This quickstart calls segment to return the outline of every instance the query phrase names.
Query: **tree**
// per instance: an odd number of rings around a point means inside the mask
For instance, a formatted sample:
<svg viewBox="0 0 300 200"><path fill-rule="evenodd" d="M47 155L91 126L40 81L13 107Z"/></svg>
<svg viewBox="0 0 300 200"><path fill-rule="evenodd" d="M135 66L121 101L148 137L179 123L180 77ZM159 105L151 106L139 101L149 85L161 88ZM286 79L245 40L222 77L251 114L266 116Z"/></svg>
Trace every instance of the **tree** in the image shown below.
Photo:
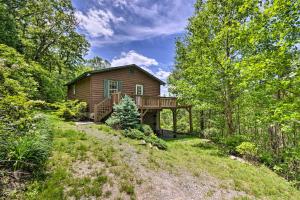
<svg viewBox="0 0 300 200"><path fill-rule="evenodd" d="M117 125L121 128L123 129L134 128L139 122L140 112L139 114L138 109L135 103L129 96L125 95L122 99L120 103L113 106L113 112L112 116L108 119L106 123L113 126Z"/></svg>
<svg viewBox="0 0 300 200"><path fill-rule="evenodd" d="M240 60L239 47L241 41L238 34L243 25L251 15L257 6L249 4L249 2L240 0L236 1L198 1L195 6L196 9L195 14L190 20L187 28L188 32L185 39L177 42L176 70L170 78L170 82L173 86L173 92L180 93L188 99L192 99L202 104L207 103L206 107L223 113L224 119L228 134L233 134L235 131L235 125L233 120L236 100L241 92L238 86L240 70L235 67ZM254 6L246 11L240 12L240 7L247 6Z"/></svg>
<svg viewBox="0 0 300 200"><path fill-rule="evenodd" d="M227 139L233 141L241 135L258 146L260 158L267 165L280 169L280 173L288 179L300 180L295 166L299 165L299 153L300 125L300 99L299 28L299 16L300 2L293 0L259 1L255 0L243 1L232 1L212 0L204 1L198 0L195 6L195 14L190 18L185 37L179 40L176 45L176 63L175 70L169 78L170 88L177 95L181 101L191 103L203 111L200 118L205 130L213 128L215 138L219 137L226 144ZM293 162L289 157L293 156Z"/></svg>
<svg viewBox="0 0 300 200"><path fill-rule="evenodd" d="M20 38L22 47L18 48L20 52L24 53L26 57L42 64L48 71L58 70L61 74L64 69L71 70L83 62L83 55L85 55L88 49L89 45L84 37L76 32L77 22L74 13L74 9L70 0L65 1L43 0L39 1L29 0L19 2L16 0L9 0L2 3L7 7L7 12L12 13L14 19L18 30L18 37Z"/></svg>
<svg viewBox="0 0 300 200"><path fill-rule="evenodd" d="M86 61L86 65L89 67L90 67L95 70L97 70L111 67L111 65L108 61L97 56L95 56L95 57Z"/></svg>

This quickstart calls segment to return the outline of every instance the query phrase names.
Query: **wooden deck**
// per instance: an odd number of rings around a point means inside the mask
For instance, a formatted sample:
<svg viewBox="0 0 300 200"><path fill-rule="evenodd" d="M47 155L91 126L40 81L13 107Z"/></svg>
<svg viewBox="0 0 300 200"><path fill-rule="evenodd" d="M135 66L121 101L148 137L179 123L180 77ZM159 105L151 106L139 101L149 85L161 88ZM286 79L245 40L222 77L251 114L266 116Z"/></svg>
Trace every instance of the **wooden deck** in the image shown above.
<svg viewBox="0 0 300 200"><path fill-rule="evenodd" d="M177 102L177 98L175 97L166 97L154 96L134 95L133 96L129 95L127 96L129 96L132 98L139 109L159 109L170 108L174 108L178 107ZM112 105L117 104L121 101L121 98L126 94L117 93L115 93L111 95L111 99Z"/></svg>
<svg viewBox="0 0 300 200"><path fill-rule="evenodd" d="M193 130L192 123L192 107L188 105L178 105L176 97L165 97L155 96L133 95L127 95L129 96L133 99L139 110L141 114L141 123L143 123L143 120L146 113L150 110L156 110L169 109L172 111L173 119L173 132L177 133L177 110L181 108L185 109L189 112L190 132L194 131ZM113 110L113 105L118 104L120 103L122 98L125 94L118 92L120 93L116 93L112 94L110 98L107 98L98 104L94 106L94 113L95 115L94 120L97 122L108 116Z"/></svg>
<svg viewBox="0 0 300 200"><path fill-rule="evenodd" d="M174 97L168 97L150 96L135 96L133 97L135 101L135 102L139 109L155 109L172 108L176 108L177 106L177 99Z"/></svg>

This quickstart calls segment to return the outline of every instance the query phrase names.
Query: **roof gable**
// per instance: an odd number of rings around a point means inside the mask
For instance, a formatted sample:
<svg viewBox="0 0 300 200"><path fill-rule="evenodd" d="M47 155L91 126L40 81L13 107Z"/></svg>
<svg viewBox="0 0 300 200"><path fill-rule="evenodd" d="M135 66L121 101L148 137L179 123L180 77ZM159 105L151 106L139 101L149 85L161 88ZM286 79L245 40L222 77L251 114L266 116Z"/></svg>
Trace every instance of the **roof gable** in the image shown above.
<svg viewBox="0 0 300 200"><path fill-rule="evenodd" d="M90 76L93 74L103 73L112 71L117 70L128 68L130 68L132 67L139 70L147 75L153 79L157 81L162 85L165 85L165 82L164 82L150 73L138 66L134 64L130 64L132 65L127 65L114 67L106 68L98 70L89 71L82 74L71 81L65 84L66 86L71 85L75 83L80 80Z"/></svg>

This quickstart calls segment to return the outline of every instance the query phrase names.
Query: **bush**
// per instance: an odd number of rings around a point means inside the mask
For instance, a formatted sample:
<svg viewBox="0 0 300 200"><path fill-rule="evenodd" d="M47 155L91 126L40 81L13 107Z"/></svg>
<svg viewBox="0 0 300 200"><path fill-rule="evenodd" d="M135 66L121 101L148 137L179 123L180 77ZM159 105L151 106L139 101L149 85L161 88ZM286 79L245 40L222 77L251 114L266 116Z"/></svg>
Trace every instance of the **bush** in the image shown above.
<svg viewBox="0 0 300 200"><path fill-rule="evenodd" d="M141 131L147 136L148 136L154 133L152 129L149 125L145 124L138 124L136 127L137 129Z"/></svg>
<svg viewBox="0 0 300 200"><path fill-rule="evenodd" d="M114 118L110 121L108 121L109 123L114 122L113 124L114 126L118 126L122 129L134 128L138 123L139 125L139 118L140 114L138 111L138 109L135 103L129 96L125 95L119 104L115 104L113 108L113 113L111 117Z"/></svg>
<svg viewBox="0 0 300 200"><path fill-rule="evenodd" d="M58 116L66 120L71 120L78 121L86 119L87 103L85 102L81 102L77 100L68 100L68 101L60 103L59 106L60 107L57 112Z"/></svg>
<svg viewBox="0 0 300 200"><path fill-rule="evenodd" d="M159 138L154 134L150 134L149 136L146 136L144 133L137 129L128 129L123 132L123 135L132 139L134 139L144 140L148 143L151 143L152 145L157 147L162 150L166 150L167 148L167 143L163 140Z"/></svg>
<svg viewBox="0 0 300 200"><path fill-rule="evenodd" d="M52 140L52 131L49 127L49 122L43 117L39 115L33 117L29 125L30 127L29 131L25 130L18 130L21 132L12 132L9 134L0 134L0 138L2 142L0 144L1 153L0 154L0 160L4 160L7 162L1 163L4 167L13 170L22 170L31 172L36 171L42 168L47 160L50 153Z"/></svg>
<svg viewBox="0 0 300 200"><path fill-rule="evenodd" d="M257 156L258 149L257 149L256 145L250 142L242 142L241 144L236 147L236 151L245 158L249 160L254 160Z"/></svg>
<svg viewBox="0 0 300 200"><path fill-rule="evenodd" d="M231 135L233 136L223 137L215 137L211 139L218 144L220 144L225 152L226 153L233 154L237 154L236 147L242 143L248 141L247 137L242 135Z"/></svg>
<svg viewBox="0 0 300 200"><path fill-rule="evenodd" d="M41 100L32 100L28 101L28 103L29 107L42 110L58 110L60 107L60 105L53 103L49 103L45 101Z"/></svg>
<svg viewBox="0 0 300 200"><path fill-rule="evenodd" d="M109 126L115 129L121 129L120 124L120 119L115 116L111 116L111 117L107 119L105 123Z"/></svg>
<svg viewBox="0 0 300 200"><path fill-rule="evenodd" d="M219 139L216 137L218 135L219 131L217 128L206 128L202 133L203 137L206 138L211 138L215 137L215 139Z"/></svg>
<svg viewBox="0 0 300 200"><path fill-rule="evenodd" d="M167 143L163 140L157 137L156 135L152 134L151 135L144 138L146 142L151 143L152 145L157 147L162 150L167 150Z"/></svg>
<svg viewBox="0 0 300 200"><path fill-rule="evenodd" d="M128 137L132 139L145 139L145 137L144 133L137 129L128 129L123 132L123 133L125 137Z"/></svg>

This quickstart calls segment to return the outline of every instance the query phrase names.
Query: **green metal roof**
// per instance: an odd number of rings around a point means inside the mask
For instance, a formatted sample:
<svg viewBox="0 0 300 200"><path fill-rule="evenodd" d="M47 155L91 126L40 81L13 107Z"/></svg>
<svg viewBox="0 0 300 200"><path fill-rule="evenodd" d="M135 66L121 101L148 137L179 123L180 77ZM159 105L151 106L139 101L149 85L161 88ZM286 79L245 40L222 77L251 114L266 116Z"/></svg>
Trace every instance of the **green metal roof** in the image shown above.
<svg viewBox="0 0 300 200"><path fill-rule="evenodd" d="M165 85L165 82L161 80L145 70L138 66L134 64L130 64L132 65L127 65L114 67L106 68L98 70L96 70L85 72L71 81L65 84L66 86L71 85L75 83L80 80L90 76L93 74L96 74L110 71L122 69L127 68L135 68L145 73L146 74L150 77L158 81L161 85Z"/></svg>

